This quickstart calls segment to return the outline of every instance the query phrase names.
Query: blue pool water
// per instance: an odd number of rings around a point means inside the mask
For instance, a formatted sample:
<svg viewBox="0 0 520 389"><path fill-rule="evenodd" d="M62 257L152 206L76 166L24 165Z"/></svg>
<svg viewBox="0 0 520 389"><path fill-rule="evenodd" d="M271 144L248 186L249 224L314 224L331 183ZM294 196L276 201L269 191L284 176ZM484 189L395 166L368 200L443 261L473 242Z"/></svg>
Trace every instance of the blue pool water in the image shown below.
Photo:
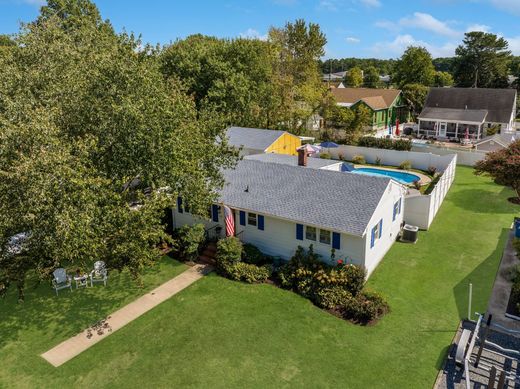
<svg viewBox="0 0 520 389"><path fill-rule="evenodd" d="M374 176L379 176L392 178L400 183L407 185L411 184L416 181L421 179L420 177L411 173L394 171L375 168L355 168L352 173L369 175Z"/></svg>

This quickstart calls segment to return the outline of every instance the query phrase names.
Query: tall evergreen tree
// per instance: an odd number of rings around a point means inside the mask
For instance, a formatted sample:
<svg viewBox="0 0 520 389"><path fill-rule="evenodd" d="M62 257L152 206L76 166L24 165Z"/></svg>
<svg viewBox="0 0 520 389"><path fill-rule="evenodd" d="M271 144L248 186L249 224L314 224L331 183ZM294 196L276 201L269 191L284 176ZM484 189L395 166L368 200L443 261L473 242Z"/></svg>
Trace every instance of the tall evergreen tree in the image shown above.
<svg viewBox="0 0 520 389"><path fill-rule="evenodd" d="M430 53L423 47L418 47L410 46L405 51L397 63L394 69L394 73L391 80L396 83L401 88L407 84L419 84L427 86L430 86L434 83L435 71Z"/></svg>
<svg viewBox="0 0 520 389"><path fill-rule="evenodd" d="M511 57L511 53L508 49L508 42L503 38L491 33L479 32L467 32L462 45L458 46L456 50L456 57L454 65L454 76L456 85L462 87L501 88L508 86L508 70Z"/></svg>

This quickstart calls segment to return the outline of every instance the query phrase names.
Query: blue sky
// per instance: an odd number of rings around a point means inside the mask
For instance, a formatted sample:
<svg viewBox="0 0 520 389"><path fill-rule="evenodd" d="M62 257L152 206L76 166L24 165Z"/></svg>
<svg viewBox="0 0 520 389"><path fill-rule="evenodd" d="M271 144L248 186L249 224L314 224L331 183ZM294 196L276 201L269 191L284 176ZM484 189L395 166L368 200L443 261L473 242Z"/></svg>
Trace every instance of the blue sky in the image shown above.
<svg viewBox="0 0 520 389"><path fill-rule="evenodd" d="M408 45L421 45L427 47L434 57L453 55L455 47L461 42L464 32L471 30L490 31L506 38L514 54L520 55L520 0L241 0L200 0L196 1L176 0L149 0L145 2L128 0L99 0L95 2L100 9L103 17L110 19L117 30L125 29L142 35L144 41L164 44L191 34L200 33L222 37L246 36L264 38L270 26L283 26L286 21L302 18L319 24L327 36L326 57L361 57L394 58L399 56ZM0 33L16 33L20 21L29 21L35 18L42 0L0 0Z"/></svg>

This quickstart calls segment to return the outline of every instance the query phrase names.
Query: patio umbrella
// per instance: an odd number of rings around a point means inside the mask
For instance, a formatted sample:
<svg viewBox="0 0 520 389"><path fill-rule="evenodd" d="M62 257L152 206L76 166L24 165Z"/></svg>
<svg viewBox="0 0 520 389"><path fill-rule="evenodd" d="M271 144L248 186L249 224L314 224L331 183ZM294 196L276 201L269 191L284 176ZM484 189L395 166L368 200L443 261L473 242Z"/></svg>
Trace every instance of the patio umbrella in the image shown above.
<svg viewBox="0 0 520 389"><path fill-rule="evenodd" d="M396 128L395 135L398 136L400 135L399 125L400 123L399 124L399 119L396 119Z"/></svg>
<svg viewBox="0 0 520 389"><path fill-rule="evenodd" d="M464 136L465 140L469 140L469 130L467 127L465 130L465 134Z"/></svg>
<svg viewBox="0 0 520 389"><path fill-rule="evenodd" d="M323 142L319 145L320 147L331 148L335 148L339 147L339 145L333 142L329 141L325 142Z"/></svg>
<svg viewBox="0 0 520 389"><path fill-rule="evenodd" d="M309 154L314 154L320 151L322 147L308 144L305 145L300 147L296 150L304 150Z"/></svg>

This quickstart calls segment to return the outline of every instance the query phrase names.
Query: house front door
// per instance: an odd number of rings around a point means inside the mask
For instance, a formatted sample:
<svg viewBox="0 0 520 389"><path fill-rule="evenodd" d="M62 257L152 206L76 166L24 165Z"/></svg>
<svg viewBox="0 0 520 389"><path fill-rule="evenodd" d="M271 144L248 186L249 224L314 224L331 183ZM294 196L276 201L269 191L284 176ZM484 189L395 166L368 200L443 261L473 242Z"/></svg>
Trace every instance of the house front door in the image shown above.
<svg viewBox="0 0 520 389"><path fill-rule="evenodd" d="M442 137L446 137L447 125L447 123L445 122L440 122L439 129L439 134L438 136L442 138Z"/></svg>

